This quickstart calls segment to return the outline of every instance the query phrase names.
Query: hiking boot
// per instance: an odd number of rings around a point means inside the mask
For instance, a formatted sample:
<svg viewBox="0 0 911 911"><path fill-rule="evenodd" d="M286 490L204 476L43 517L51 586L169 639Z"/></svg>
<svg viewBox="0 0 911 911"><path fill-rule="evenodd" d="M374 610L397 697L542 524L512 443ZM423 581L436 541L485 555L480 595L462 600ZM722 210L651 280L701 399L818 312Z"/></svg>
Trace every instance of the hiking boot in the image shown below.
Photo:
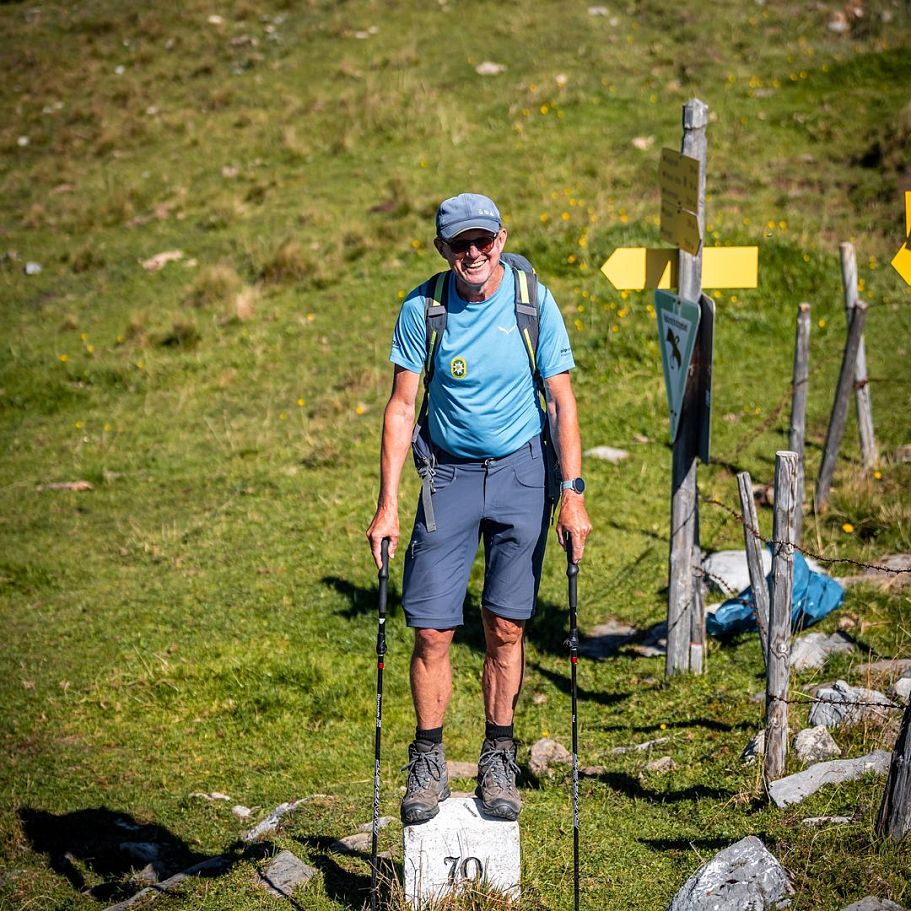
<svg viewBox="0 0 911 911"><path fill-rule="evenodd" d="M516 744L510 739L489 740L485 739L478 764L478 773L476 793L481 800L483 808L489 815L512 821L517 820L521 807L521 800L516 785L516 775L519 770L516 764Z"/></svg>
<svg viewBox="0 0 911 911"><path fill-rule="evenodd" d="M443 744L431 744L421 741L414 741L408 747L409 763L401 769L408 772L406 791L401 804L401 819L406 826L426 821L436 816L439 810L439 802L448 798L450 794Z"/></svg>

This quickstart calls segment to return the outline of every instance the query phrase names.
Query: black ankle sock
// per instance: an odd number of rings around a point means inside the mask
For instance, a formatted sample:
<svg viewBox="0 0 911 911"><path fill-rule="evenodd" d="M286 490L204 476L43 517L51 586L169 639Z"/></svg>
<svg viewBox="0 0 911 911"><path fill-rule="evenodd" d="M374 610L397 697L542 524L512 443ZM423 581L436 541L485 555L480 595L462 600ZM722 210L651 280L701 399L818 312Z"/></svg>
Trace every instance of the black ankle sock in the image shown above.
<svg viewBox="0 0 911 911"><path fill-rule="evenodd" d="M486 722L485 731L485 738L490 741L499 740L513 740L513 724L505 725L497 725L490 722Z"/></svg>
<svg viewBox="0 0 911 911"><path fill-rule="evenodd" d="M431 744L441 744L443 741L443 727L442 726L432 729L416 729L415 740Z"/></svg>

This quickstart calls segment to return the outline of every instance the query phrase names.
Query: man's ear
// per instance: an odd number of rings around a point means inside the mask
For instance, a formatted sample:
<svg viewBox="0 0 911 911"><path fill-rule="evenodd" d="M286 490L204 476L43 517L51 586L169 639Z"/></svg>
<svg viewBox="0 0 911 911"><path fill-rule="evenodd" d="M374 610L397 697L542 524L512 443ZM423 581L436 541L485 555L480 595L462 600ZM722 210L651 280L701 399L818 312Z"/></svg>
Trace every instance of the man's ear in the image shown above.
<svg viewBox="0 0 911 911"><path fill-rule="evenodd" d="M445 243L437 236L434 240L434 245L440 256L448 261L448 259L444 251Z"/></svg>

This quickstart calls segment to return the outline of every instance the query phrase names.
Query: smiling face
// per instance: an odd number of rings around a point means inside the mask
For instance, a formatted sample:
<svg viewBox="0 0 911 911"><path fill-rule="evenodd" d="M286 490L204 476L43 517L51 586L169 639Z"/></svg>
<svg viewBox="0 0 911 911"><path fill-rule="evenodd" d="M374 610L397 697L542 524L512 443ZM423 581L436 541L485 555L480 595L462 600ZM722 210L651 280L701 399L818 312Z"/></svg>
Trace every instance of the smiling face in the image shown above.
<svg viewBox="0 0 911 911"><path fill-rule="evenodd" d="M504 228L495 234L479 229L470 229L458 235L447 243L440 238L435 238L435 245L438 251L449 264L456 276L457 288L460 296L469 301L481 301L491 297L498 287L503 273L499 267L501 254L508 234Z"/></svg>

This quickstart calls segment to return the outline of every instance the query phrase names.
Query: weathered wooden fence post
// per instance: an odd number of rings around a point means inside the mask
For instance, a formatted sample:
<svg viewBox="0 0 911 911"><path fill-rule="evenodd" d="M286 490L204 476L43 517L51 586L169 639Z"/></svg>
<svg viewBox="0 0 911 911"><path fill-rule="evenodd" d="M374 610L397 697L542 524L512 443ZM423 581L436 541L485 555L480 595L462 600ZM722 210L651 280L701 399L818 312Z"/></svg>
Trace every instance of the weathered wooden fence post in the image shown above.
<svg viewBox="0 0 911 911"><path fill-rule="evenodd" d="M911 702L905 709L899 734L894 751L883 798L876 822L876 833L880 836L887 836L896 842L901 842L911 827Z"/></svg>
<svg viewBox="0 0 911 911"><path fill-rule="evenodd" d="M763 569L761 540L758 536L759 532L758 518L753 497L751 475L747 472L742 472L737 475L743 521L743 530L745 549L753 598L753 605L759 631L763 660L767 663L768 647L768 623L770 612L768 587Z"/></svg>
<svg viewBox="0 0 911 911"><path fill-rule="evenodd" d="M792 403L789 438L789 449L799 455L798 470L798 483L799 507L795 515L795 531L794 542L799 544L801 538L805 487L805 429L809 371L809 347L811 324L809 303L801 303L798 308L792 388Z"/></svg>
<svg viewBox="0 0 911 911"><path fill-rule="evenodd" d="M863 465L868 469L874 468L878 460L873 424L871 399L868 381L864 339L861 335L858 348L854 381L858 426ZM844 298L847 321L850 326L854 309L858 300L857 286L858 282L855 250L853 244L846 242L839 244L844 292Z"/></svg>
<svg viewBox="0 0 911 911"><path fill-rule="evenodd" d="M862 336L867 307L865 302L858 300L853 309L834 402L826 438L822 462L815 490L815 506L818 511L822 511L826 508L837 457L844 431L848 405L848 400L853 382L857 353Z"/></svg>
<svg viewBox="0 0 911 911"><path fill-rule="evenodd" d="M697 536L697 452L699 433L698 416L701 406L692 389L685 396L681 414L679 431L673 447L671 523L671 541L669 559L669 589L666 676L689 670L692 632L704 623L704 619L693 615L698 609L694 595L695 587L701 584L701 553ZM707 150L706 129L708 122L708 106L697 98L684 104L681 153L699 161L698 221L700 238L704 236L704 209ZM701 295L702 245L694 256L680 249L678 264L678 293L681 298L698 303Z"/></svg>
<svg viewBox="0 0 911 911"><path fill-rule="evenodd" d="M772 578L768 652L767 656L766 721L764 776L767 783L783 776L787 752L789 660L791 624L791 605L793 589L794 514L799 504L797 493L797 452L780 451L776 454Z"/></svg>

